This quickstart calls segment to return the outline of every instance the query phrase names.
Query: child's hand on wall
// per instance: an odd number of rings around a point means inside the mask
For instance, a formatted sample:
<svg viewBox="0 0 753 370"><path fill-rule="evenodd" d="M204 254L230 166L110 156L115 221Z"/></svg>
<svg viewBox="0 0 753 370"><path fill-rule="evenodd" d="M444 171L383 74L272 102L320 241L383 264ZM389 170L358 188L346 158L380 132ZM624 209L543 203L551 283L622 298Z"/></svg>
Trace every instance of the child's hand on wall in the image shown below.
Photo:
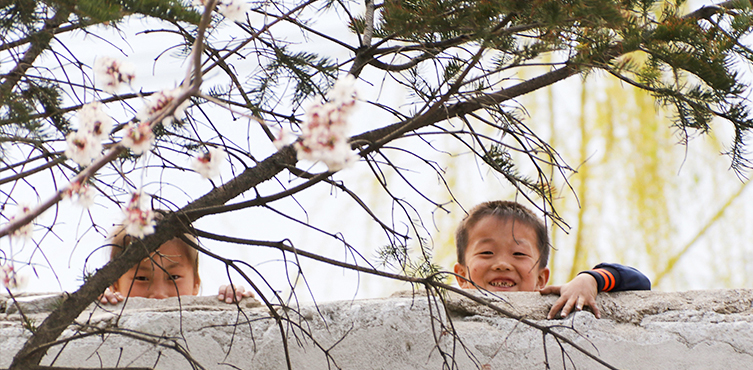
<svg viewBox="0 0 753 370"><path fill-rule="evenodd" d="M553 319L556 315L561 309L560 316L564 318L570 313L573 308L579 311L585 306L589 306L596 318L600 318L600 313L595 301L598 291L597 283L595 278L588 274L578 274L572 281L560 286L550 286L546 287L539 292L542 294L559 294L560 298L555 303L548 314L547 319Z"/></svg>
<svg viewBox="0 0 753 370"><path fill-rule="evenodd" d="M108 287L103 294L99 298L101 304L112 304L114 305L118 303L123 301L124 299L123 295L119 292L112 290Z"/></svg>
<svg viewBox="0 0 753 370"><path fill-rule="evenodd" d="M219 289L218 300L223 301L228 304L236 302L240 302L244 297L254 297L253 291L246 291L243 286L237 286L233 290L234 285L230 284L228 285L221 285ZM233 296L235 292L235 297Z"/></svg>

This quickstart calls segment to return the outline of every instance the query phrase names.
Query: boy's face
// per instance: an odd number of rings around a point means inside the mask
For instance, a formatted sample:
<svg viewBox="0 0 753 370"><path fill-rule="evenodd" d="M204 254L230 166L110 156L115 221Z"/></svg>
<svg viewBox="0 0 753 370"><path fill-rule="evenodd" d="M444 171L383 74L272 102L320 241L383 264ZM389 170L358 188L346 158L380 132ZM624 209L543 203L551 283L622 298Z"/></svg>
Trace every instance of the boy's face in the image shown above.
<svg viewBox="0 0 753 370"><path fill-rule="evenodd" d="M194 271L193 263L188 256L187 251L188 246L179 239L175 238L161 245L156 253L152 255L152 259L147 258L129 270L113 284L113 291L119 292L124 296L152 298L160 299L182 295L198 295L200 282Z"/></svg>
<svg viewBox="0 0 753 370"><path fill-rule="evenodd" d="M549 276L549 268L539 268L539 251L537 247L537 237L534 229L526 224L512 219L504 220L494 216L485 216L468 230L468 243L465 254L465 265L455 264L455 273L473 281L478 287L491 291L537 291L542 289L546 286ZM459 285L465 289L476 288L473 284L461 278L457 278Z"/></svg>

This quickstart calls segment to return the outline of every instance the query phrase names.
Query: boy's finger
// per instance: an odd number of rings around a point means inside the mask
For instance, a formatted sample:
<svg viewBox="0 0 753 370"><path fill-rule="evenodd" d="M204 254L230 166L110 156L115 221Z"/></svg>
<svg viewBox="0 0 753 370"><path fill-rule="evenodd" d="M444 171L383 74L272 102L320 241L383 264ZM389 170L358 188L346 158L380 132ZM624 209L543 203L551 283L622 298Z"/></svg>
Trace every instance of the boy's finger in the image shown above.
<svg viewBox="0 0 753 370"><path fill-rule="evenodd" d="M592 308L591 309L594 315L597 319L600 318L600 312L597 306L595 301L591 301L588 306Z"/></svg>
<svg viewBox="0 0 753 370"><path fill-rule="evenodd" d="M561 317L563 318L567 317L574 305L575 303L573 298L569 299L563 308L561 313Z"/></svg>
<svg viewBox="0 0 753 370"><path fill-rule="evenodd" d="M539 293L544 295L549 294L560 294L560 286L548 286L539 291Z"/></svg>
<svg viewBox="0 0 753 370"><path fill-rule="evenodd" d="M557 313L558 312L559 312L564 303L564 299L560 297L554 304L550 310L547 316L547 319L553 319Z"/></svg>

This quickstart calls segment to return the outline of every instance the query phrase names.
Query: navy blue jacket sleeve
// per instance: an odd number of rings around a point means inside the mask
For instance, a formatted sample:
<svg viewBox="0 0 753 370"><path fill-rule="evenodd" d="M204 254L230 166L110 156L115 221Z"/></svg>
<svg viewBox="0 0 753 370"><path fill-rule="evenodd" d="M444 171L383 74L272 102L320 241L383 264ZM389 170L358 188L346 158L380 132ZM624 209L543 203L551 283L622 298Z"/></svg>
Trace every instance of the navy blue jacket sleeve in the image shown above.
<svg viewBox="0 0 753 370"><path fill-rule="evenodd" d="M618 264L606 263L602 263L595 266L592 270L580 272L586 273L594 277L597 282L599 292L603 291L610 292L633 290L651 290L651 284L648 278L635 268Z"/></svg>

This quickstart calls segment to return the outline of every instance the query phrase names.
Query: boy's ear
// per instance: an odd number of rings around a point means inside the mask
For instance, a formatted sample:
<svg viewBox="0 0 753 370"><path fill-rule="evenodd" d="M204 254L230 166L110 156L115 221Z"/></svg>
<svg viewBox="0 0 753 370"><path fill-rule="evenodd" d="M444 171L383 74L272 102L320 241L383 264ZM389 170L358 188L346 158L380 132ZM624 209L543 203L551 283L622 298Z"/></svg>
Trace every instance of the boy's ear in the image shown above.
<svg viewBox="0 0 753 370"><path fill-rule="evenodd" d="M198 296L199 294L200 289L201 281L198 275L196 275L194 279L194 283L192 295L194 296Z"/></svg>
<svg viewBox="0 0 753 370"><path fill-rule="evenodd" d="M547 285L550 275L550 271L548 267L541 269L539 272L537 284L537 290L542 290Z"/></svg>
<svg viewBox="0 0 753 370"><path fill-rule="evenodd" d="M469 279L469 275L467 271L466 267L458 263L456 263L454 267L454 271L456 275L455 278L459 285L463 289L468 289L473 288L472 284L466 279Z"/></svg>

